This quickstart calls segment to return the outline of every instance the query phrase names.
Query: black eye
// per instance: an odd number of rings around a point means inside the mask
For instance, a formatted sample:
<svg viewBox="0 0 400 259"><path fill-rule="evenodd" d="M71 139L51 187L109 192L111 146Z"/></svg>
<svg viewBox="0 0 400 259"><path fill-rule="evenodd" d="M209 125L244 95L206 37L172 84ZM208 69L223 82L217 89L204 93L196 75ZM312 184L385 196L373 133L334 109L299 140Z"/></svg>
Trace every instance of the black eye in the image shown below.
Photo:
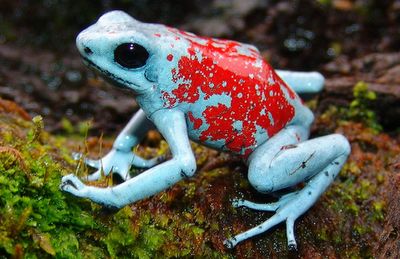
<svg viewBox="0 0 400 259"><path fill-rule="evenodd" d="M149 56L149 54L145 48L138 44L134 43L126 43L119 45L114 51L114 58L117 63L118 63L122 66L128 68L138 68L144 66Z"/></svg>

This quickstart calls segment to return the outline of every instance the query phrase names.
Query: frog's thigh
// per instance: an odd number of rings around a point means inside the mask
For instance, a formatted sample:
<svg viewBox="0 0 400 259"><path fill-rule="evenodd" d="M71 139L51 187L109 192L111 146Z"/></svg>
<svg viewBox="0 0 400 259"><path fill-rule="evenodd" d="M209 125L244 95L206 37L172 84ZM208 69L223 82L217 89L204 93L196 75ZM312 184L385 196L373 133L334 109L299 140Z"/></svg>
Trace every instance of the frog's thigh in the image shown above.
<svg viewBox="0 0 400 259"><path fill-rule="evenodd" d="M325 181L331 183L340 170L350 152L350 147L346 138L338 134L334 134L313 139L294 144L285 142L291 134L279 134L270 139L274 142L269 141L261 146L250 156L248 177L250 182L254 188L261 192L271 192L292 186L307 180L320 173L327 174ZM279 144L278 149L270 144L274 145Z"/></svg>

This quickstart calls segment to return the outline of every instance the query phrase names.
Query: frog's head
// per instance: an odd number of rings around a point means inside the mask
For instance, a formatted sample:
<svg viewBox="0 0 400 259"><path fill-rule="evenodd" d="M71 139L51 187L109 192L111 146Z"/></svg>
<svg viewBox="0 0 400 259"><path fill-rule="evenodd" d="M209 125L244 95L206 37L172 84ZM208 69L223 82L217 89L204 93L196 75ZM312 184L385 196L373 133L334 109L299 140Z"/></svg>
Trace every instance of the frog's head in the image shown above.
<svg viewBox="0 0 400 259"><path fill-rule="evenodd" d="M88 65L101 73L107 79L111 81L115 84L132 90L137 93L143 92L150 88L159 79L155 68L160 66L157 62L160 50L154 45L160 45L155 42L154 35L166 28L160 25L141 23L122 11L112 11L101 16L97 22L80 33L76 39L76 43L80 53Z"/></svg>

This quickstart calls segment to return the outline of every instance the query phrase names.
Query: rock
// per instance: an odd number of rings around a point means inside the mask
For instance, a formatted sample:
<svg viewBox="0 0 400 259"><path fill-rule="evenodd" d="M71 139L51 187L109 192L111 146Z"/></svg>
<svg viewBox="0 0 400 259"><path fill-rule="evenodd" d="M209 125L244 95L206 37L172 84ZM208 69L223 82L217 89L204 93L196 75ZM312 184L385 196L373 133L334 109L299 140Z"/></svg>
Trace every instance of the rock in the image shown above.
<svg viewBox="0 0 400 259"><path fill-rule="evenodd" d="M355 84L360 81L364 81L368 84L368 88L376 93L378 97L376 102L371 104L378 116L379 121L383 126L389 130L394 130L400 126L400 121L397 119L400 118L400 51L393 53L376 53L370 54L358 59L350 60L344 57L339 57L334 61L328 64L323 67L324 73L327 75L325 91L322 96L322 102L330 104L348 102L352 99L352 91Z"/></svg>
<svg viewBox="0 0 400 259"><path fill-rule="evenodd" d="M0 49L0 95L5 99L14 101L20 105L32 116L40 114L44 115L46 129L50 131L59 131L61 118L67 118L74 126L83 120L93 119L92 130L101 130L105 132L116 133L116 127L120 127L127 122L137 108L133 97L118 89L110 86L103 81L98 79L87 69L76 51L67 54L61 57L47 50L39 50L27 47L10 46L12 44L1 44Z"/></svg>

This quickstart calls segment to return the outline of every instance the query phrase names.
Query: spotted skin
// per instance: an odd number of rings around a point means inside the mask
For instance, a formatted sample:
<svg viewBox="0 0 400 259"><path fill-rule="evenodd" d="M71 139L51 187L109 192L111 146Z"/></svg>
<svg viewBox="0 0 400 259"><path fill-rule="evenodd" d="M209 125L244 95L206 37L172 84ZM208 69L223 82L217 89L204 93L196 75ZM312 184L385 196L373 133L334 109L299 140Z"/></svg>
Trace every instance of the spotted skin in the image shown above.
<svg viewBox="0 0 400 259"><path fill-rule="evenodd" d="M187 104L189 123L189 127L194 130L190 137L199 142L212 145L208 142L224 141L223 149L247 157L254 149L288 125L295 115L294 103L300 104L300 99L294 91L290 89L274 71L268 63L261 58L259 53L253 48L248 48L237 42L195 36L175 29L170 29L181 41L182 37L189 42L186 55L181 57L178 63L178 67L171 70L173 82L176 84L173 90L169 92L163 92L163 96L166 100L163 106L170 108L178 105ZM227 103L215 103L207 101L212 97L224 96L228 99ZM208 105L202 107L196 104L200 100ZM246 51L241 53L241 49Z"/></svg>
<svg viewBox="0 0 400 259"><path fill-rule="evenodd" d="M283 196L277 202L269 204L258 204L248 201L234 200L232 206L277 212L271 218L254 228L230 238L224 242L227 247L233 247L240 242L259 234L284 221L286 225L289 248L295 248L294 221L311 207L334 179L345 162L351 148L343 136L335 134L308 140L310 127L314 117L311 112L302 102L297 93L316 93L322 89L324 78L317 72L275 71L261 56L255 47L234 41L202 37L163 25L141 23L122 11L112 11L101 16L97 22L80 33L76 41L78 49L86 63L115 85L132 91L141 109L136 113L114 142L112 150L100 160L84 159L87 164L98 170L85 179L89 181L96 180L104 174L117 173L125 182L109 188L100 188L84 184L74 175L64 176L60 186L62 190L76 196L86 198L107 207L118 208L161 192L184 178L195 176L196 163L189 139L222 151L227 151L242 157L249 168L248 178L251 185L259 192L268 193L305 183L303 188ZM169 145L173 158L165 162L163 157L147 160L135 155L132 151L152 128L159 130ZM142 173L131 178L129 170L131 166L147 169ZM83 157L77 153L76 158Z"/></svg>

